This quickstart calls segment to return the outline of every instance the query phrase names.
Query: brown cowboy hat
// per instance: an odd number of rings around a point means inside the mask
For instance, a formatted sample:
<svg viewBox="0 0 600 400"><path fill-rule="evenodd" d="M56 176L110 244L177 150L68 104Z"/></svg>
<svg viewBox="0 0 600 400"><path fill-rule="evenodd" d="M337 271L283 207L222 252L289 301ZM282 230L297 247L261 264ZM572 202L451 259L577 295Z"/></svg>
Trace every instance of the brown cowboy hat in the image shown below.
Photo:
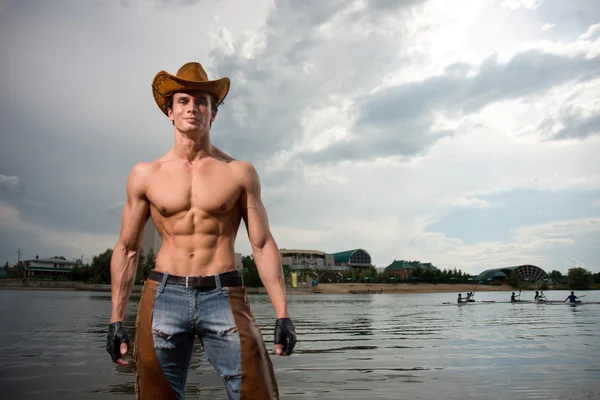
<svg viewBox="0 0 600 400"><path fill-rule="evenodd" d="M178 70L176 75L170 74L164 70L157 73L152 82L153 95L158 106L164 114L168 116L167 106L169 97L176 92L186 90L201 90L209 93L215 96L216 100L217 106L221 104L227 95L230 87L230 80L227 76L216 80L209 80L207 74L200 63L194 62L190 62L185 64Z"/></svg>

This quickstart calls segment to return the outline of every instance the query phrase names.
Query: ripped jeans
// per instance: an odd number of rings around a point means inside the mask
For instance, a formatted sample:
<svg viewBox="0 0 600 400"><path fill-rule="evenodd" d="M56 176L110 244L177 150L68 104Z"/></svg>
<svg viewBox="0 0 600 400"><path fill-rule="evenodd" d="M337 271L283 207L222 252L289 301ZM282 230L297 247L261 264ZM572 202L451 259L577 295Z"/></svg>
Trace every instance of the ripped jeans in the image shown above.
<svg viewBox="0 0 600 400"><path fill-rule="evenodd" d="M141 400L158 399L185 399L187 377L195 339L199 338L209 361L221 377L230 400L248 398L279 399L278 390L271 361L260 331L252 315L244 286L221 287L217 280L217 288L207 290L166 283L149 280L145 283L139 307L134 354L136 369L136 398Z"/></svg>

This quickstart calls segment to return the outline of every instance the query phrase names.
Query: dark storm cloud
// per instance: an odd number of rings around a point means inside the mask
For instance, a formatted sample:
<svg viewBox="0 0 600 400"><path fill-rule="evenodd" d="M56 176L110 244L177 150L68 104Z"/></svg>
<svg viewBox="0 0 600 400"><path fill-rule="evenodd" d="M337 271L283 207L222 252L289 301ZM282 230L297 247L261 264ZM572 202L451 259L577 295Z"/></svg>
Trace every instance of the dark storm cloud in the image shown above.
<svg viewBox="0 0 600 400"><path fill-rule="evenodd" d="M0 107L0 120L4 121L0 129L2 136L1 146L7 150L0 159L0 170L5 175L18 177L20 185L10 196L4 195L6 201L23 211L22 218L28 221L64 228L70 227L93 232L106 232L118 229L119 215L109 212L109 205L124 199L127 174L136 161L160 155L160 150L155 140L143 146L131 138L123 137L117 142L107 139L102 132L90 127L57 126L25 118L21 113L9 113L5 107ZM23 199L29 199L44 206L32 207Z"/></svg>
<svg viewBox="0 0 600 400"><path fill-rule="evenodd" d="M19 178L16 176L9 176L2 174L0 174L0 193L4 191L11 192L16 190L20 185Z"/></svg>
<svg viewBox="0 0 600 400"><path fill-rule="evenodd" d="M570 82L574 83L600 76L600 57L588 58L584 56L570 57L556 55L534 50L516 55L507 63L500 63L494 56L485 60L475 75L469 77L464 71L464 65L456 73L449 73L421 81L390 88L365 99L358 125L389 127L408 118L413 118L436 109L446 109L464 113L474 112L493 102L524 96L534 95L547 90L558 84ZM450 71L457 71L454 67Z"/></svg>
<svg viewBox="0 0 600 400"><path fill-rule="evenodd" d="M329 162L344 160L370 159L380 156L409 156L423 153L436 141L443 137L453 135L453 131L431 132L430 127L433 121L433 112L442 111L459 116L474 112L494 102L539 94L559 84L580 82L600 76L600 57L588 58L584 56L566 57L533 50L516 55L508 63L500 63L495 56L484 61L475 75L467 75L469 67L463 63L450 66L444 75L429 78L423 81L396 86L364 98L358 107L359 117L353 131L354 135L348 139L317 152L303 155L310 161ZM577 131L588 135L594 126L595 120L582 124L573 118L563 120L576 125L566 128L567 132Z"/></svg>
<svg viewBox="0 0 600 400"><path fill-rule="evenodd" d="M385 13L397 11L400 9L407 9L415 5L420 4L425 2L425 0L378 0L374 1L368 1L366 5L369 10Z"/></svg>
<svg viewBox="0 0 600 400"><path fill-rule="evenodd" d="M173 8L188 7L196 5L203 2L205 0L150 0L149 2L153 5L160 9ZM125 7L133 7L139 4L141 0L118 0L118 4ZM211 0L214 1L222 1L220 0Z"/></svg>
<svg viewBox="0 0 600 400"><path fill-rule="evenodd" d="M378 23L368 18L356 18L356 13L347 11L354 5L346 1L288 1L278 1L268 19L264 48L252 58L247 58L240 52L229 53L219 47L213 51L214 61L213 68L218 76L231 76L232 87L218 118L228 117L217 123L214 140L226 149L236 149L235 157L252 160L259 164L279 150L292 148L295 143L303 138L303 118L313 110L338 105L339 100L333 100L330 95L336 95L338 99L343 99L361 91L367 91L379 83L389 66L402 61L398 53L388 50L399 45L398 40L376 32L373 28ZM392 7L409 7L421 1L402 2L370 3L367 9L361 11L364 16L386 10L373 5ZM331 21L349 28L332 36L319 30ZM285 176L281 174L276 177L265 177L267 182L275 183L285 181Z"/></svg>

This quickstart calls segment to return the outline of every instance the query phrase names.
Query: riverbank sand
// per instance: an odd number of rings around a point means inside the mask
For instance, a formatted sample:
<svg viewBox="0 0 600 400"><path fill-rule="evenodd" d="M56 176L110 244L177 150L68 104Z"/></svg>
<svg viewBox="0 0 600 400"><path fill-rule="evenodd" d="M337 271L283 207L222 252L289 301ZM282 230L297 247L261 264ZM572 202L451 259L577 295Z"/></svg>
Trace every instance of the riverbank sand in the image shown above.
<svg viewBox="0 0 600 400"><path fill-rule="evenodd" d="M399 293L443 293L448 292L466 295L467 292L478 291L478 292L489 291L508 291L515 290L508 285L494 286L486 285L464 284L432 284L426 283L412 284L408 283L390 284L345 283L332 283L330 284L320 284L313 288L313 292L301 292L304 293L341 294L347 294L353 292L365 293L366 292ZM288 293L295 293L294 288L288 288Z"/></svg>

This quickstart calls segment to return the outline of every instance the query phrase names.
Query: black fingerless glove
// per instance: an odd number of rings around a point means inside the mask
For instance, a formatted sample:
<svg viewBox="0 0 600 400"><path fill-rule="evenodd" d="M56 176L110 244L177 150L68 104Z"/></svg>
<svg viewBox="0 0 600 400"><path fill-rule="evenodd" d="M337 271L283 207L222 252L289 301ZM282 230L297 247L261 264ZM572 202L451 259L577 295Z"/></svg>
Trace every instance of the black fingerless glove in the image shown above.
<svg viewBox="0 0 600 400"><path fill-rule="evenodd" d="M120 346L123 342L129 345L129 340L126 331L122 322L114 322L109 325L107 339L106 349L115 364L119 358L123 358L120 350Z"/></svg>
<svg viewBox="0 0 600 400"><path fill-rule="evenodd" d="M296 337L295 328L290 318L278 318L276 321L274 333L274 344L283 344L283 352L287 355L291 355L296 344Z"/></svg>

